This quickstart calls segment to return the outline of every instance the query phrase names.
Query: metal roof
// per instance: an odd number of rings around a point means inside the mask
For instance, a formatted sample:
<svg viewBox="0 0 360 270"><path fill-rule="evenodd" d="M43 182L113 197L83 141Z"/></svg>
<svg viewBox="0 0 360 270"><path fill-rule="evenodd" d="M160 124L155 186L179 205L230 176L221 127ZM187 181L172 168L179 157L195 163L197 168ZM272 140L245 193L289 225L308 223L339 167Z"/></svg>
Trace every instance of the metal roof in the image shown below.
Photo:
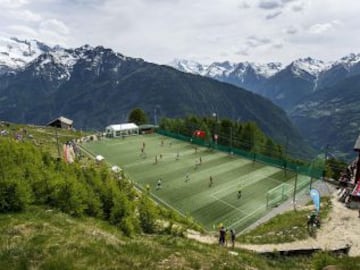
<svg viewBox="0 0 360 270"><path fill-rule="evenodd" d="M354 150L356 151L360 151L360 134L359 137L358 137L354 146Z"/></svg>
<svg viewBox="0 0 360 270"><path fill-rule="evenodd" d="M107 126L106 129L111 129L115 131L120 131L124 130L137 129L139 128L136 124L132 123L126 123L122 124L116 124Z"/></svg>
<svg viewBox="0 0 360 270"><path fill-rule="evenodd" d="M59 117L47 123L47 125L51 125L49 124L53 123L58 120L61 122L62 122L68 125L72 125L73 124L73 120L71 120L62 116Z"/></svg>

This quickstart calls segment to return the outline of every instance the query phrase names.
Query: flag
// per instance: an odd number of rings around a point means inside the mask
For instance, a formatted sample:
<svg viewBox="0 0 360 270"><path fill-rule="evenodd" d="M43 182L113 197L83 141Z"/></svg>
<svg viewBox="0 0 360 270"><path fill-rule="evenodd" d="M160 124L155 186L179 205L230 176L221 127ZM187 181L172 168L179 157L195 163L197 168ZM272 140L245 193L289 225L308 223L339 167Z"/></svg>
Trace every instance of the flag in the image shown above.
<svg viewBox="0 0 360 270"><path fill-rule="evenodd" d="M312 199L314 204L317 211L318 213L320 210L320 196L319 191L315 189L311 189L310 194L310 195Z"/></svg>
<svg viewBox="0 0 360 270"><path fill-rule="evenodd" d="M203 139L206 137L206 132L201 130L196 130L193 132L193 136Z"/></svg>

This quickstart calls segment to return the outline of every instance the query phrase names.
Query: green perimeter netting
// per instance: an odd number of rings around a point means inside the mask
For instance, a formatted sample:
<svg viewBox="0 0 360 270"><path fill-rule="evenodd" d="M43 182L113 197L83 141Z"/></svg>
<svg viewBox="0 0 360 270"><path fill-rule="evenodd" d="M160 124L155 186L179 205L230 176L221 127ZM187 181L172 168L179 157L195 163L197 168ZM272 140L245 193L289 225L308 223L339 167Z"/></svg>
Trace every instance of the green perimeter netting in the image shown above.
<svg viewBox="0 0 360 270"><path fill-rule="evenodd" d="M294 188L292 185L285 183L284 183L268 191L266 195L267 199L267 207L273 207L286 200L290 197L293 192Z"/></svg>
<svg viewBox="0 0 360 270"><path fill-rule="evenodd" d="M243 150L210 142L194 137L185 136L181 134L175 133L165 130L157 130L156 133L169 137L192 143L196 145L207 147L216 150L234 154L242 157L256 161L265 163L265 164L293 171L299 174L306 175L311 177L318 178L322 176L323 170L323 166L305 165L301 165L291 162L287 160L273 158L257 153L252 152L248 152Z"/></svg>

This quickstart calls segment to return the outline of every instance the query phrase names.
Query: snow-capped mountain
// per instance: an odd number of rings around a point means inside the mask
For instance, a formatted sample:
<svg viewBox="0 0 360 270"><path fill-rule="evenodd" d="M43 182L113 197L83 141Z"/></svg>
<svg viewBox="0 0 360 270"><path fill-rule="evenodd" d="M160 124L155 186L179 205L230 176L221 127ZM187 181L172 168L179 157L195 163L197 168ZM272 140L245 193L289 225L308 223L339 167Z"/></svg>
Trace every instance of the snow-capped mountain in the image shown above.
<svg viewBox="0 0 360 270"><path fill-rule="evenodd" d="M23 57L20 65L8 65L13 68L13 72L0 74L0 119L15 122L26 123L43 124L56 117L63 115L74 120L78 128L92 128L101 129L108 124L121 121L127 121L128 114L134 107L140 107L151 116L156 106L158 117L182 117L189 114L205 116L211 115L215 111L224 118L234 118L246 121L256 121L264 131L278 141L283 140L285 134L291 134L294 139L294 146L298 144L305 146L301 138L287 117L285 112L268 100L243 89L207 78L190 74L185 74L167 66L148 63L143 60L124 56L100 45L96 47L84 46L74 49L67 49L56 47L40 52L30 48L35 43L12 40L9 41L17 43L17 55L23 56L24 52L35 51L29 58ZM277 125L281 124L281 130Z"/></svg>
<svg viewBox="0 0 360 270"><path fill-rule="evenodd" d="M103 55L106 54L113 54L114 57L120 61L112 68L116 71L123 61L131 60L142 61L141 59L128 58L119 53L116 53L110 49L105 49L101 46L94 48L88 45L85 45L75 49L66 49L59 46L50 47L45 44L35 40L20 40L16 38L0 38L0 74L12 74L26 70L31 71L33 76L46 77L52 81L65 81L70 79L73 67L80 61L91 62L91 66L87 67L88 70L101 67Z"/></svg>
<svg viewBox="0 0 360 270"><path fill-rule="evenodd" d="M195 113L201 115L207 115L215 110L225 117L247 119L256 116L263 120L262 124L273 133L277 133L277 116L262 107L265 99L236 87L200 77L204 76L245 88L266 97L287 111L293 119L299 119L299 115L304 118L297 122L299 130L307 130L306 122L314 119L313 126L317 125L315 116L327 111L317 106L311 107L304 116L302 108L308 108L307 103L318 104L320 97L326 96L323 102L341 99L343 95L334 94L349 89L360 79L360 54L351 54L331 63L327 63L310 58L298 59L285 66L279 63L271 63L261 64L249 62L236 63L227 61L203 65L194 61L176 60L171 65L184 72L197 74L198 76L186 75L171 68L145 62L144 60L128 57L101 46L91 47L87 45L74 49L66 49L59 46L51 47L36 40L25 41L14 38L0 38L0 118L18 122L44 123L60 114L65 114L77 121L81 127L100 127L105 122L118 121L119 117L126 120L126 115L133 107L142 105L145 110L151 112L155 106L160 106L164 115L179 116L185 113ZM345 98L341 104L342 115L338 117L338 123L342 122L347 123L352 114L355 105L347 106L349 100ZM317 145L323 145L321 130L314 130L313 134L302 133L309 138L318 137ZM360 102L353 93L353 104ZM334 125L333 134L341 131ZM247 118L243 115L246 108ZM341 83L345 80L352 83ZM253 99L251 105L248 99ZM348 141L354 139L349 136Z"/></svg>
<svg viewBox="0 0 360 270"><path fill-rule="evenodd" d="M352 53L348 55L343 57L339 60L334 63L333 66L336 65L341 64L350 69L351 68L355 65L359 63L360 61L360 53L356 54L354 53Z"/></svg>
<svg viewBox="0 0 360 270"><path fill-rule="evenodd" d="M169 63L169 66L173 67L180 71L204 76L205 75L204 70L208 69L207 68L207 66L201 64L195 61L182 59L177 59L178 58L175 59Z"/></svg>
<svg viewBox="0 0 360 270"><path fill-rule="evenodd" d="M261 87L267 79L271 77L282 69L282 63L270 63L262 64L250 62L244 62L236 63L228 61L211 63L210 65L203 65L195 61L181 60L177 59L168 64L171 66L181 71L195 74L212 78L239 86L247 89L256 93L261 93L262 88Z"/></svg>
<svg viewBox="0 0 360 270"><path fill-rule="evenodd" d="M298 59L285 66L280 63L267 63L263 64L247 62L233 63L228 61L222 62L215 62L209 65L202 65L196 62L183 60L178 60L171 63L172 66L184 72L189 72L212 78L242 87L271 99L272 101L286 110L291 110L303 97L321 89L334 85L338 81L354 75L360 74L360 54L351 54L333 62L326 62L308 57Z"/></svg>
<svg viewBox="0 0 360 270"><path fill-rule="evenodd" d="M253 69L257 75L267 78L273 75L283 68L281 63L268 63L262 64L250 62L246 62L236 63L228 61L211 63L210 65L204 65L199 63L195 61L180 59L176 59L169 63L169 65L181 71L200 75L210 77L216 78L220 78L226 76L233 76L244 77L248 69Z"/></svg>
<svg viewBox="0 0 360 270"><path fill-rule="evenodd" d="M33 60L43 53L46 53L56 49L55 48L51 48L43 43L39 42L35 40L20 40L16 38L8 38L0 37L0 73L2 69L12 70L16 70L24 67L25 65Z"/></svg>
<svg viewBox="0 0 360 270"><path fill-rule="evenodd" d="M303 76L304 71L305 72L316 78L317 78L319 74L323 71L328 69L330 65L329 63L326 63L320 60L314 59L309 57L307 58L301 58L294 61L290 64L292 71L300 76Z"/></svg>
<svg viewBox="0 0 360 270"><path fill-rule="evenodd" d="M317 85L317 88L320 89L333 86L338 82L347 78L360 74L360 53L358 54L351 53L334 62L326 69L319 73Z"/></svg>

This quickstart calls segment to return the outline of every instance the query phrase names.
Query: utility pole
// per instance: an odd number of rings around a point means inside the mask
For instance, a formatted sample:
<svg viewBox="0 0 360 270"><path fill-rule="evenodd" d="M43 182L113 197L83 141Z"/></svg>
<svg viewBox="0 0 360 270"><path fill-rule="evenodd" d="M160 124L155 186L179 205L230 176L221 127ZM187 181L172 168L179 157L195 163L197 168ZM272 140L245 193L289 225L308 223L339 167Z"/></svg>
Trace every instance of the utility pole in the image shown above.
<svg viewBox="0 0 360 270"><path fill-rule="evenodd" d="M232 135L233 131L233 128L234 127L230 126L230 150L232 153L232 147L233 133Z"/></svg>
<svg viewBox="0 0 360 270"><path fill-rule="evenodd" d="M288 137L286 134L286 141L284 153L284 175L287 176L287 157L288 141Z"/></svg>
<svg viewBox="0 0 360 270"><path fill-rule="evenodd" d="M154 124L157 125L157 115L156 106L154 109Z"/></svg>
<svg viewBox="0 0 360 270"><path fill-rule="evenodd" d="M328 153L329 147L331 145L327 144L325 148L324 160L324 164L323 175L322 175L324 179L325 177L326 169L326 165L328 157Z"/></svg>
<svg viewBox="0 0 360 270"><path fill-rule="evenodd" d="M294 186L293 199L293 203L294 211L296 211L296 192L297 188L298 174L298 167L296 167L296 172Z"/></svg>
<svg viewBox="0 0 360 270"><path fill-rule="evenodd" d="M58 132L58 128L56 128L56 139L57 145L58 157L58 161L62 160L61 159L60 150L59 139Z"/></svg>

